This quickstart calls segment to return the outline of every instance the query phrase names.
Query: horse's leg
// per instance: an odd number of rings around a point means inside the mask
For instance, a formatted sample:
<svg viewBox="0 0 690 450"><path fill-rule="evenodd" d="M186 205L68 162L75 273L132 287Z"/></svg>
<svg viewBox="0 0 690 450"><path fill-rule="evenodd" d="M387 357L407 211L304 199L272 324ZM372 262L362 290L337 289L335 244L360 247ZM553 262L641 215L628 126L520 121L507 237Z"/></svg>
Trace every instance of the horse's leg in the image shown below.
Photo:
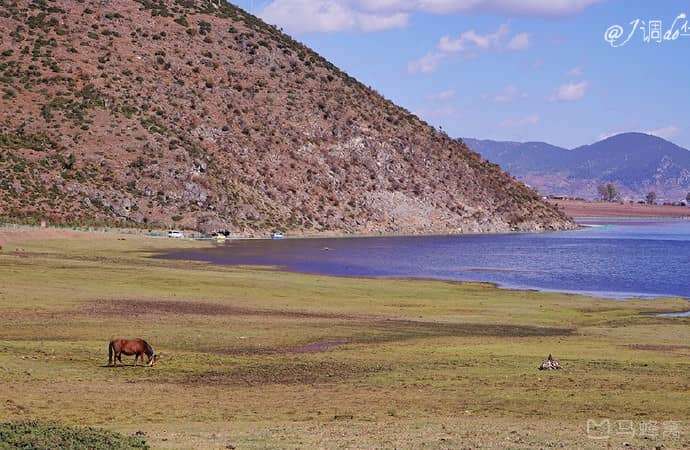
<svg viewBox="0 0 690 450"><path fill-rule="evenodd" d="M135 368L137 366L137 362L139 357L139 354L137 353L135 353L135 357L134 364Z"/></svg>

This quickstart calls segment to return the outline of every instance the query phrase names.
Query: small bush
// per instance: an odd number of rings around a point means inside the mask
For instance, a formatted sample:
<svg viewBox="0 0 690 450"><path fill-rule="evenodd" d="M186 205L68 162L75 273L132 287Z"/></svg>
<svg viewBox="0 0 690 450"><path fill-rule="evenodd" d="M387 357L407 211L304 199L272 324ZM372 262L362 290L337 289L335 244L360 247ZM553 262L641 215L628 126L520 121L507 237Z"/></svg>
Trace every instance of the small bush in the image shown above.
<svg viewBox="0 0 690 450"><path fill-rule="evenodd" d="M128 437L118 433L94 428L70 427L34 421L28 422L9 422L0 424L0 449L20 448L33 449L91 449L95 450L118 449L150 449L147 444L141 437Z"/></svg>
<svg viewBox="0 0 690 450"><path fill-rule="evenodd" d="M55 148L56 144L46 135L41 133L35 134L26 134L23 132L19 132L15 133L0 133L0 147L8 149L21 149L25 148L40 151Z"/></svg>
<svg viewBox="0 0 690 450"><path fill-rule="evenodd" d="M206 21L202 20L199 23L199 33L203 35L206 35L207 33L211 32L212 28L212 24Z"/></svg>
<svg viewBox="0 0 690 450"><path fill-rule="evenodd" d="M181 16L174 20L175 22L184 27L187 28L189 27L189 23L186 17L185 16Z"/></svg>
<svg viewBox="0 0 690 450"><path fill-rule="evenodd" d="M16 97L16 91L10 88L6 88L2 91L4 92L3 99L8 100L12 99Z"/></svg>

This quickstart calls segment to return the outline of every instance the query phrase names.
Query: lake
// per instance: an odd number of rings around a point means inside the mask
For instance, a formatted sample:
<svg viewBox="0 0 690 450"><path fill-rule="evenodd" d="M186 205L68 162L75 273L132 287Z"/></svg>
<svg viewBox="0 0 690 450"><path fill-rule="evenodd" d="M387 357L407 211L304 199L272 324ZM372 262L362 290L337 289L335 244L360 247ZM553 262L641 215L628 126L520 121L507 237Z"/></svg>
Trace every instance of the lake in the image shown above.
<svg viewBox="0 0 690 450"><path fill-rule="evenodd" d="M671 296L690 297L690 220L658 220L636 219L581 222L586 227L576 231L551 233L447 236L335 238L270 240L237 240L208 249L178 251L165 254L164 258L189 259L227 265L254 265L273 266L291 271L338 276L428 278L448 280L491 282L506 288L582 293L613 298Z"/></svg>

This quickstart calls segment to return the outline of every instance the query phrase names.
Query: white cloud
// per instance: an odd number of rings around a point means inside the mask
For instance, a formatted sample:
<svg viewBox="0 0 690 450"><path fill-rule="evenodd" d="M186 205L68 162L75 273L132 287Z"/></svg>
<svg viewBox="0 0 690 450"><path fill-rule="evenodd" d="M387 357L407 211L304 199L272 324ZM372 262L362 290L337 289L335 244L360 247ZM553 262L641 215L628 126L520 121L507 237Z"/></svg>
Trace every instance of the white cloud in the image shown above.
<svg viewBox="0 0 690 450"><path fill-rule="evenodd" d="M451 89L439 92L438 93L427 96L427 99L433 101L446 101L451 99L455 97L456 95L456 91Z"/></svg>
<svg viewBox="0 0 690 450"><path fill-rule="evenodd" d="M500 126L505 128L520 127L530 125L537 125L540 121L540 116L535 114L521 117L507 119L500 123Z"/></svg>
<svg viewBox="0 0 690 450"><path fill-rule="evenodd" d="M469 30L461 33L456 39L449 36L445 36L441 38L438 44L438 48L441 52L448 53L455 53L471 51L472 49L486 50L499 47L505 36L509 33L509 27L504 24L499 27L497 31L483 35L478 33L474 30Z"/></svg>
<svg viewBox="0 0 690 450"><path fill-rule="evenodd" d="M430 53L417 60L412 61L408 63L408 72L412 74L421 73L425 74L434 72L437 68L440 63L445 57L445 55L440 53Z"/></svg>
<svg viewBox="0 0 690 450"><path fill-rule="evenodd" d="M264 8L260 15L264 21L281 26L290 32L298 33L307 32L336 32L354 29L369 32L405 27L409 19L409 14L404 12L377 13L360 11L353 8L350 2L337 0L274 0Z"/></svg>
<svg viewBox="0 0 690 450"><path fill-rule="evenodd" d="M461 13L488 13L541 17L561 17L578 13L590 6L604 0L271 0L259 14L261 18L270 23L283 27L290 32L332 32L348 30L358 30L368 32L404 27L408 24L410 13L421 12L443 15ZM514 44L519 47L528 44L529 39L525 36L517 37L518 41Z"/></svg>
<svg viewBox="0 0 690 450"><path fill-rule="evenodd" d="M526 98L527 94L521 91L513 85L507 85L503 90L496 94L491 97L492 101L499 103L509 103L514 101L520 98Z"/></svg>
<svg viewBox="0 0 690 450"><path fill-rule="evenodd" d="M428 53L419 59L411 61L408 65L408 73L429 73L434 72L442 61L451 55L460 54L467 58L474 56L478 52L496 50L524 50L529 44L529 36L525 33L520 33L516 35L509 41L507 47L505 42L510 32L508 25L502 23L496 31L484 34L479 33L473 29L462 32L457 37L447 36L441 37L434 51Z"/></svg>
<svg viewBox="0 0 690 450"><path fill-rule="evenodd" d="M402 28L408 25L409 15L405 13L396 13L389 15L359 14L357 15L358 21L358 28L363 31L367 32L382 31L397 28Z"/></svg>
<svg viewBox="0 0 690 450"><path fill-rule="evenodd" d="M668 126L659 128L651 130L646 131L645 133L660 137L666 139L670 139L677 136L680 132L680 130L677 126L673 125Z"/></svg>
<svg viewBox="0 0 690 450"><path fill-rule="evenodd" d="M578 83L567 83L560 86L554 93L550 98L551 101L556 101L567 102L578 101L584 97L588 89L589 85L587 81L583 81Z"/></svg>
<svg viewBox="0 0 690 450"><path fill-rule="evenodd" d="M262 11L261 16L267 22L280 25L290 31L302 32L315 31L321 31L325 32L346 30L355 26L355 21L351 10L337 1L307 0L276 0L270 4Z"/></svg>
<svg viewBox="0 0 690 450"><path fill-rule="evenodd" d="M518 33L510 41L507 46L508 49L514 51L523 51L528 49L530 44L529 35L528 33Z"/></svg>
<svg viewBox="0 0 690 450"><path fill-rule="evenodd" d="M356 4L363 8L374 11L389 11L393 10L416 11L438 14L467 13L481 13L490 12L528 16L547 17L557 17L575 14L594 4L601 2L603 0L340 0L349 3Z"/></svg>
<svg viewBox="0 0 690 450"><path fill-rule="evenodd" d="M530 16L549 17L565 16L580 12L587 7L601 0L420 0L417 2L425 11L438 13L459 12L492 12Z"/></svg>

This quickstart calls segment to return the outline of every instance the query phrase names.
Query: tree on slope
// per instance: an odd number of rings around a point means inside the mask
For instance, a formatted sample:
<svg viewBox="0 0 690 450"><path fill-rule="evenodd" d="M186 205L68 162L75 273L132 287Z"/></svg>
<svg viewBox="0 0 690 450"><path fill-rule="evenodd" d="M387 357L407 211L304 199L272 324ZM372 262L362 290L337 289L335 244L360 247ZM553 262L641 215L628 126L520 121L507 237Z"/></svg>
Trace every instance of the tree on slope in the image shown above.
<svg viewBox="0 0 690 450"><path fill-rule="evenodd" d="M598 192L600 197L602 201L609 202L613 202L617 200L620 196L617 188L614 183L607 183L598 186Z"/></svg>

